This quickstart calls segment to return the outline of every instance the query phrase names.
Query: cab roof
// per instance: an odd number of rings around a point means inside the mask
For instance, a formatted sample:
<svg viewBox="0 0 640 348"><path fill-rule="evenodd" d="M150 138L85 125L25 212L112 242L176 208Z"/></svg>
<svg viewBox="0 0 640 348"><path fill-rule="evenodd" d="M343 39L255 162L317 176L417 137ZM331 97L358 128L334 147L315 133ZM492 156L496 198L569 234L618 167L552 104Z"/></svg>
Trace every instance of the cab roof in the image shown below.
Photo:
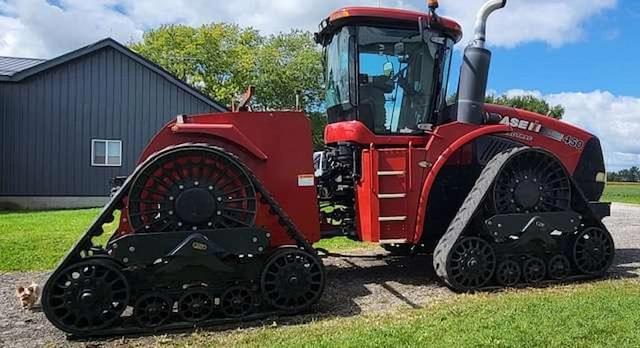
<svg viewBox="0 0 640 348"><path fill-rule="evenodd" d="M420 18L431 19L431 14L415 11L399 9L372 7L344 7L333 12L320 24L320 36L330 35L340 27L351 24L357 24L385 25L412 28L417 29ZM436 30L441 30L452 37L457 43L462 37L462 27L455 21L445 17L438 16L438 20L431 23L432 27Z"/></svg>

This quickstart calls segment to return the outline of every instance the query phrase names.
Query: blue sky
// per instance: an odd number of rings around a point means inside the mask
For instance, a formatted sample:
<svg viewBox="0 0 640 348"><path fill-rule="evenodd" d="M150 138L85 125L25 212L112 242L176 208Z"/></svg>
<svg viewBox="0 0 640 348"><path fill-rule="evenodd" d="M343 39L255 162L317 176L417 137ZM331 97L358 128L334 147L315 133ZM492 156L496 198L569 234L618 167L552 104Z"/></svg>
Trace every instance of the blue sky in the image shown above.
<svg viewBox="0 0 640 348"><path fill-rule="evenodd" d="M640 1L627 0L619 2L616 8L604 11L585 22L585 36L578 41L555 48L543 42L526 43L514 48L494 48L494 57L491 76L491 88L498 91L504 91L515 88L527 90L538 90L545 94L573 91L607 90L617 95L640 96L640 87L638 83L640 72L640 36Z"/></svg>
<svg viewBox="0 0 640 348"><path fill-rule="evenodd" d="M637 82L640 72L640 39L640 0L508 0L508 6L489 20L488 41L494 55L488 88L495 93L514 95L533 94L566 107L565 121L578 125L599 136L602 140L609 169L616 170L640 164L640 142L635 139L640 133L640 89ZM381 6L425 10L425 0L236 0L229 2L202 0L0 0L0 55L50 58L109 36L125 43L140 40L145 30L169 23L196 25L218 21L232 22L256 28L267 34L299 28L314 31L319 21L333 10L350 5ZM484 0L440 0L442 14L458 19L465 29L466 35L458 47L452 77L457 76L461 49L467 43L476 12Z"/></svg>

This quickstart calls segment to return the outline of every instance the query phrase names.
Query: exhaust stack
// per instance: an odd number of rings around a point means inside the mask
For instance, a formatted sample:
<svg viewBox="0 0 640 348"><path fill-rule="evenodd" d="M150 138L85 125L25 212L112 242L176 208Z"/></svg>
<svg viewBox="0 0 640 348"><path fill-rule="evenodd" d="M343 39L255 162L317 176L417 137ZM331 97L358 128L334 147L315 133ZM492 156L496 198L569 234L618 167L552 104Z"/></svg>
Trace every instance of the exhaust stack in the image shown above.
<svg viewBox="0 0 640 348"><path fill-rule="evenodd" d="M486 24L489 17L494 11L504 8L507 4L507 0L490 0L482 6L477 15L474 31L474 39L465 50L461 68L458 92L458 103L457 118L459 122L471 124L483 124L485 120L483 108L487 85L489 68L491 59L491 52L485 48L486 38Z"/></svg>

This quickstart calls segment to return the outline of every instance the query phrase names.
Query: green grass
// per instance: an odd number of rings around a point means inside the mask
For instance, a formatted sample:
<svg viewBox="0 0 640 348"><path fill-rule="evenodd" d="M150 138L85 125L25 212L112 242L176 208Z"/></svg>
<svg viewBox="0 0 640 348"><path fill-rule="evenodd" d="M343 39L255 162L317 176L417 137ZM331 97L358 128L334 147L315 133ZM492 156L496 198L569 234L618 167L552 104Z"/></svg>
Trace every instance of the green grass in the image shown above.
<svg viewBox="0 0 640 348"><path fill-rule="evenodd" d="M609 182L606 188L603 196L602 201L616 202L636 204L640 204L640 183L615 183Z"/></svg>
<svg viewBox="0 0 640 348"><path fill-rule="evenodd" d="M156 345L166 347L263 347L497 347L640 347L640 284L636 281L607 281L595 284L494 294L460 295L423 309L395 311L349 318L328 319L297 326L271 326L220 333L199 332L185 337L157 338Z"/></svg>
<svg viewBox="0 0 640 348"><path fill-rule="evenodd" d="M345 251L366 248L375 248L378 244L369 243L365 243L354 241L345 237L334 237L336 238L324 239L314 244L314 247L326 249L330 251Z"/></svg>
<svg viewBox="0 0 640 348"><path fill-rule="evenodd" d="M100 209L85 209L81 210L71 210L40 212L0 212L0 271L17 271L48 270L53 268L73 245L80 236L99 214ZM116 222L105 226L105 231L112 231ZM105 239L109 237L110 233L105 232L99 241L103 243Z"/></svg>

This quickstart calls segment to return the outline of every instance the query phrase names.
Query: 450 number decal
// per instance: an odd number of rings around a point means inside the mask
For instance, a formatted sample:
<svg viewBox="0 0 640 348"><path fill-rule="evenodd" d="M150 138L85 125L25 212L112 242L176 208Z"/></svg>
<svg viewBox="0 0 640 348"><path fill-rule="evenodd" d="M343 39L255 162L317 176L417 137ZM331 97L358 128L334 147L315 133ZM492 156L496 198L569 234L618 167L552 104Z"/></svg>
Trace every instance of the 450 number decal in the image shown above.
<svg viewBox="0 0 640 348"><path fill-rule="evenodd" d="M583 141L579 139L569 135L564 135L562 142L571 147L573 147L577 149L581 149L585 146Z"/></svg>

